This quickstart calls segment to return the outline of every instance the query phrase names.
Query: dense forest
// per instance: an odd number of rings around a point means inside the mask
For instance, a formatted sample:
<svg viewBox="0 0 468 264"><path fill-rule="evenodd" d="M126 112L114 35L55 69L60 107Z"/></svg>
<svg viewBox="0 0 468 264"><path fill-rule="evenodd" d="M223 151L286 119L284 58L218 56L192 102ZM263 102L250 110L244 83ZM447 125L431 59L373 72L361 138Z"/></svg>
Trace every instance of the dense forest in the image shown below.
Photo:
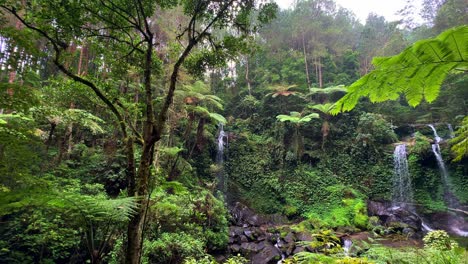
<svg viewBox="0 0 468 264"><path fill-rule="evenodd" d="M284 263L468 263L468 6L466 0L424 0L418 13L410 3L399 12L406 18L394 22L372 13L362 24L351 11L338 6L333 0L297 0L289 10L279 9L276 3L263 0L0 0L0 263L196 263L207 264Z"/></svg>

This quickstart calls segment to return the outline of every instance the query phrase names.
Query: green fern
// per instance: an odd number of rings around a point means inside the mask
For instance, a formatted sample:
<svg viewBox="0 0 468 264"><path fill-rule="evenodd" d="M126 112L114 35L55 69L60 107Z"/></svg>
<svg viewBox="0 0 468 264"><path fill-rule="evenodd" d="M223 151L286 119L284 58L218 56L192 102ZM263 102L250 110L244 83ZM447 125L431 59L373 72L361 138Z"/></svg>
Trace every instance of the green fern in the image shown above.
<svg viewBox="0 0 468 264"><path fill-rule="evenodd" d="M468 26L465 25L445 31L436 38L419 41L407 48L401 53L397 55L389 57L374 58L373 62L375 69L352 84L348 89L348 93L341 99L337 102L337 106L333 111L334 114L344 111L349 111L353 109L361 97L368 97L373 102L379 102L398 99L400 95L404 95L411 106L417 106L423 99L429 102L434 101L439 94L441 85L448 73L455 70L465 72L468 70Z"/></svg>
<svg viewBox="0 0 468 264"><path fill-rule="evenodd" d="M308 105L309 108L320 111L321 113L329 115L335 108L335 103L326 103L324 104Z"/></svg>
<svg viewBox="0 0 468 264"><path fill-rule="evenodd" d="M456 137L451 140L450 143L453 144L451 148L451 149L455 155L454 161L460 161L463 157L467 157L468 155L468 116L465 116L463 120L459 129L457 129L456 133Z"/></svg>
<svg viewBox="0 0 468 264"><path fill-rule="evenodd" d="M329 94L337 92L347 92L347 88L343 85L337 85L339 86L335 86L323 88L310 88L309 90L309 94L306 95L308 96L316 94Z"/></svg>
<svg viewBox="0 0 468 264"><path fill-rule="evenodd" d="M304 116L303 117L301 113L292 111L294 112L290 112L290 115L279 115L275 117L281 122L285 122L288 121L296 124L305 123L311 121L312 119L319 118L319 115L316 113L312 113Z"/></svg>

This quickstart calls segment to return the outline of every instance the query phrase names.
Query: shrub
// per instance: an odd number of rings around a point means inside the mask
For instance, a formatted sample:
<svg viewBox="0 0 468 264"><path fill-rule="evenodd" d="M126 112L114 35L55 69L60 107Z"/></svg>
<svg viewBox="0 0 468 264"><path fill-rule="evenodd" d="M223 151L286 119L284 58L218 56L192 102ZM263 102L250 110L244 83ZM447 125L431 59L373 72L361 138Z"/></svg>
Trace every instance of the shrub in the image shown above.
<svg viewBox="0 0 468 264"><path fill-rule="evenodd" d="M423 241L425 245L425 247L440 250L450 250L458 247L458 245L455 241L451 240L449 236L446 231L442 230L435 230L428 233L428 234L424 236Z"/></svg>

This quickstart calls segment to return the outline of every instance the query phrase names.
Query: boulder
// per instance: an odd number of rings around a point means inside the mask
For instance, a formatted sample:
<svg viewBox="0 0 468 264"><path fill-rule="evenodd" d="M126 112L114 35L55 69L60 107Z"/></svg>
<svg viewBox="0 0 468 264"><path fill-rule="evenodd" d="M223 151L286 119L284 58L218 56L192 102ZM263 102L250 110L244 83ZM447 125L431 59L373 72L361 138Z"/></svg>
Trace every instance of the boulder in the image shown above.
<svg viewBox="0 0 468 264"><path fill-rule="evenodd" d="M246 206L238 202L230 210L231 218L231 222L233 225L245 227L252 226L260 226L266 224L267 222L265 218L259 215L258 215L252 210Z"/></svg>
<svg viewBox="0 0 468 264"><path fill-rule="evenodd" d="M290 232L283 238L284 240L287 244L294 243L296 239L295 235L291 232Z"/></svg>
<svg viewBox="0 0 468 264"><path fill-rule="evenodd" d="M258 253L252 256L251 261L256 264L271 264L275 263L276 264L281 258L281 254L279 250L275 247L269 243L264 245L266 246Z"/></svg>
<svg viewBox="0 0 468 264"><path fill-rule="evenodd" d="M256 253L263 249L265 246L266 245L259 243L252 242L248 243L242 243L240 246L240 252L246 255L250 255L254 253Z"/></svg>
<svg viewBox="0 0 468 264"><path fill-rule="evenodd" d="M296 234L296 236L297 240L302 241L312 241L313 239L312 235L308 232L300 232Z"/></svg>
<svg viewBox="0 0 468 264"><path fill-rule="evenodd" d="M388 202L368 201L367 205L368 211L369 216L377 216L381 224L392 229L386 231L395 232L403 232L404 229L406 234L410 234L412 235L422 231L422 221L420 217L410 209L398 206L392 206L392 204ZM412 231L408 230L412 228Z"/></svg>
<svg viewBox="0 0 468 264"><path fill-rule="evenodd" d="M306 251L305 247L299 246L298 246L293 250L293 254L295 254Z"/></svg>

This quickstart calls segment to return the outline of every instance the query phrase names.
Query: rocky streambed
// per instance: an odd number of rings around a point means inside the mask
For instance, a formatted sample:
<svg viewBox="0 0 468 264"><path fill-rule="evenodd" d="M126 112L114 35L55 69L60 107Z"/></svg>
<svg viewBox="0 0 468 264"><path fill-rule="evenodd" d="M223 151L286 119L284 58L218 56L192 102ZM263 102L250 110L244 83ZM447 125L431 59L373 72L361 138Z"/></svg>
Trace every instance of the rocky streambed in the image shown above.
<svg viewBox="0 0 468 264"><path fill-rule="evenodd" d="M404 208L394 207L389 202L381 201L369 201L367 205L368 215L372 218L374 230L362 231L351 228L339 228L326 233L312 233L312 229L302 228L296 224L292 224L284 217L280 215L260 215L241 203L237 203L230 208L231 218L229 230L229 241L227 255L241 255L249 259L251 263L258 264L281 263L285 259L300 252L327 253L341 253L345 255L349 254L350 241L356 242L373 240L377 237L381 245L392 247L422 247L421 238L429 231L428 227L420 216ZM445 227L438 223L437 228Z"/></svg>

